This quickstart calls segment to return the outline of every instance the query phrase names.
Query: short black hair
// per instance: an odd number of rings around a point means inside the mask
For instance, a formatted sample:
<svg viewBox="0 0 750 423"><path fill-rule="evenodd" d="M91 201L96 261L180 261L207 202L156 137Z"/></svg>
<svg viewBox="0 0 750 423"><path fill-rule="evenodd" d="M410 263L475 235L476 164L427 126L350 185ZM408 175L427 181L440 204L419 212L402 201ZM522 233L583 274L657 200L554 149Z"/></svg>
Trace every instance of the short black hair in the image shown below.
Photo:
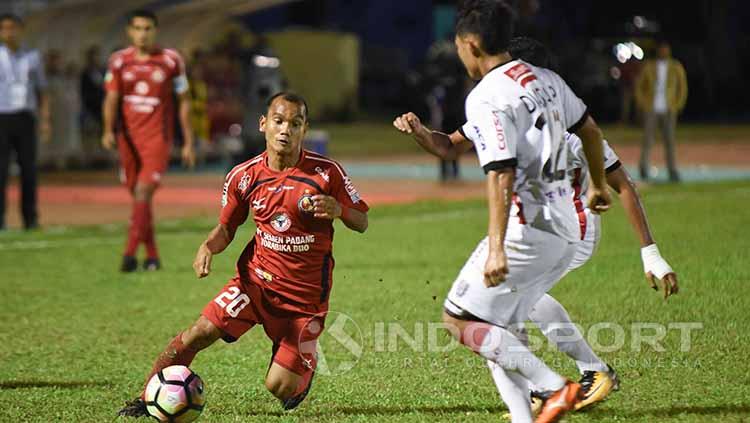
<svg viewBox="0 0 750 423"><path fill-rule="evenodd" d="M128 15L128 25L132 25L134 18L141 18L150 19L153 23L155 27L158 26L158 19L156 15L153 11L145 9L138 9L131 11Z"/></svg>
<svg viewBox="0 0 750 423"><path fill-rule="evenodd" d="M7 20L10 20L14 22L20 26L24 25L22 18L18 15L11 13L2 13L4 14L0 14L0 22L3 22Z"/></svg>
<svg viewBox="0 0 750 423"><path fill-rule="evenodd" d="M519 36L510 40L508 51L513 59L519 59L538 67L551 68L551 55L549 49L542 43L535 39L529 37Z"/></svg>
<svg viewBox="0 0 750 423"><path fill-rule="evenodd" d="M266 103L266 110L268 110L277 98L281 98L286 101L296 104L302 108L303 116L306 122L308 118L309 111L307 103L305 99L300 95L293 92L287 91L282 91L269 97Z"/></svg>
<svg viewBox="0 0 750 423"><path fill-rule="evenodd" d="M468 34L474 34L479 36L482 50L492 56L507 51L510 40L514 30L515 12L508 4L501 0L464 0L459 7L457 14L456 27L456 34L460 36Z"/></svg>

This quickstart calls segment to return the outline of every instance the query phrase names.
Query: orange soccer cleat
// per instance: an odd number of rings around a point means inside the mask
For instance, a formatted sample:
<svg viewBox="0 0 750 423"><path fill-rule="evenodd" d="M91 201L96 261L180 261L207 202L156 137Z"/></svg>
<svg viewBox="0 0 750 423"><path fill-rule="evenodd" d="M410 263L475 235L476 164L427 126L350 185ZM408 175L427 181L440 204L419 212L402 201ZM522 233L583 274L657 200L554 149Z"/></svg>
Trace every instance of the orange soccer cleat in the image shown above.
<svg viewBox="0 0 750 423"><path fill-rule="evenodd" d="M564 416L566 412L572 410L577 402L580 401L581 385L571 381L567 381L563 388L550 394L544 402L541 412L536 418L535 423L551 423L558 422Z"/></svg>

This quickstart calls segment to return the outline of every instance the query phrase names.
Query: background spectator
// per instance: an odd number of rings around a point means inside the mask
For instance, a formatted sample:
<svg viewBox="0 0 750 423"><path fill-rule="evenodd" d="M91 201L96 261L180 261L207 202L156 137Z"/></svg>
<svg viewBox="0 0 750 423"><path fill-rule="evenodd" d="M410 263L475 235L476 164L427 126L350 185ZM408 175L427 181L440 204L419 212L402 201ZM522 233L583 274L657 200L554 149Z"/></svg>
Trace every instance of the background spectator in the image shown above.
<svg viewBox="0 0 750 423"><path fill-rule="evenodd" d="M674 140L677 116L685 106L687 98L687 80L685 70L679 61L671 57L671 47L666 41L660 41L657 46L656 59L647 61L636 83L635 95L638 106L643 113L644 123L644 135L640 163L640 173L643 180L648 179L650 149L653 144L655 132L658 127L662 134L664 141L669 177L672 182L679 182L679 176L676 165Z"/></svg>

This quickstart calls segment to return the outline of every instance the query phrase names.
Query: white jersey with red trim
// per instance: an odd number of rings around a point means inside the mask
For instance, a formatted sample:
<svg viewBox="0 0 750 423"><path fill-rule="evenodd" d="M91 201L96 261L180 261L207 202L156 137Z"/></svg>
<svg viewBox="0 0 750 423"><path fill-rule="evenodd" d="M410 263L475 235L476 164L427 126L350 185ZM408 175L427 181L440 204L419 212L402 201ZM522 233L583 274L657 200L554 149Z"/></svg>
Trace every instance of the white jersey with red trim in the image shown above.
<svg viewBox="0 0 750 423"><path fill-rule="evenodd" d="M466 101L466 112L467 122L461 129L462 134L474 143L480 162L486 173L504 168L515 167L514 201L512 215L523 223L572 241L580 239L578 221L573 204L570 200L573 191L567 175L568 163L568 149L564 137L566 131L575 132L585 121L588 115L585 105L573 92L561 77L551 70L534 66L519 60L514 60L498 67L486 74L469 95Z"/></svg>
<svg viewBox="0 0 750 423"><path fill-rule="evenodd" d="M587 192L589 188L589 176L588 163L585 156L582 140L574 134L566 133L566 140L570 149L569 168L569 176L574 189L574 201L581 201L584 207L587 205ZM609 145L607 141L603 139L604 161L604 167L606 173L612 172L621 166L620 159L614 151Z"/></svg>

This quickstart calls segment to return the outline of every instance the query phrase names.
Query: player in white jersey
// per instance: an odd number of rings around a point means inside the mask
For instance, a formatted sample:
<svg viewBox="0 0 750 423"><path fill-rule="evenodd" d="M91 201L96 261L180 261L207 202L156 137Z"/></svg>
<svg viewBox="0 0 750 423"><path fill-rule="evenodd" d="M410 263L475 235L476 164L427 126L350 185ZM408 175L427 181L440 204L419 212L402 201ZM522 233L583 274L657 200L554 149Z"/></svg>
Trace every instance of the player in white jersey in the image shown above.
<svg viewBox="0 0 750 423"><path fill-rule="evenodd" d="M481 79L466 101L467 124L457 137L426 130L412 113L396 118L393 125L403 132L412 133L423 148L444 157L453 157L467 148L465 137L472 141L487 176L489 214L488 237L482 241L459 275L444 304L443 319L456 339L489 361L496 378L505 380L498 387L516 422L532 422L527 392L530 384L544 391L545 403L537 422L557 422L579 399L580 385L558 375L531 353L511 329L526 320L534 305L562 276L572 261L580 235L576 213L570 198L573 190L567 177L567 147L564 136L566 130L578 133L582 139L591 174L590 207L595 212L605 211L611 203L605 186L601 132L580 100L556 73L511 58L507 50L512 31L512 12L504 2L497 0L464 1L458 13L456 42L459 56L472 79Z"/></svg>
<svg viewBox="0 0 750 423"><path fill-rule="evenodd" d="M617 375L607 364L596 355L575 326L563 306L548 294L545 294L534 307L529 317L556 346L575 361L582 375L580 382L583 389L583 399L576 404L576 411L604 399L618 384ZM604 140L604 165L608 185L619 194L631 225L640 241L644 272L649 283L657 291L656 278L663 282L665 298L678 291L677 278L669 265L661 256L651 234L645 212L634 184L616 154ZM566 273L581 266L589 260L596 248L601 232L599 216L588 210L586 197L589 181L586 161L581 139L569 132L566 137L570 152L568 172L574 192L572 197L578 214L582 240L578 244L574 258ZM525 61L547 67L550 61L547 49L540 42L524 37L518 37L511 40L509 49L512 57L521 58ZM450 135L456 146L472 146L459 130ZM493 376L498 384L503 384L502 376L493 370ZM414 130L415 137L423 131Z"/></svg>

